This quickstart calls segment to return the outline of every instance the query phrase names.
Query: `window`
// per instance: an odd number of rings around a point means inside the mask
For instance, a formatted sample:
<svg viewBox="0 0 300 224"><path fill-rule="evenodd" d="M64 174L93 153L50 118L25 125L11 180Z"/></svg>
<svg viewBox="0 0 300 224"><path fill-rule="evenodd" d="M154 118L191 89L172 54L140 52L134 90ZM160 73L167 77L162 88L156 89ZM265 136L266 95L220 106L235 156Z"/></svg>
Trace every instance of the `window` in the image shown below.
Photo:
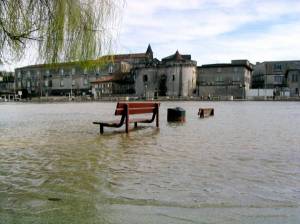
<svg viewBox="0 0 300 224"><path fill-rule="evenodd" d="M76 81L74 80L72 80L72 86L75 86L76 85Z"/></svg>
<svg viewBox="0 0 300 224"><path fill-rule="evenodd" d="M75 75L76 69L74 68L72 68L71 74L74 75Z"/></svg>
<svg viewBox="0 0 300 224"><path fill-rule="evenodd" d="M30 71L26 71L28 72L26 74L28 79L29 79L31 74L30 75Z"/></svg>
<svg viewBox="0 0 300 224"><path fill-rule="evenodd" d="M21 73L22 72L18 71L18 78L21 78Z"/></svg>
<svg viewBox="0 0 300 224"><path fill-rule="evenodd" d="M241 79L239 75L234 75L233 77L233 81L237 82L241 81Z"/></svg>
<svg viewBox="0 0 300 224"><path fill-rule="evenodd" d="M45 87L48 87L48 80L45 80Z"/></svg>
<svg viewBox="0 0 300 224"><path fill-rule="evenodd" d="M60 86L63 87L64 85L64 81L62 79L60 82Z"/></svg>
<svg viewBox="0 0 300 224"><path fill-rule="evenodd" d="M62 69L60 69L60 75L63 76L64 74L64 70Z"/></svg>
<svg viewBox="0 0 300 224"><path fill-rule="evenodd" d="M235 66L233 70L235 71L233 72L238 72L238 68L236 67Z"/></svg>
<svg viewBox="0 0 300 224"><path fill-rule="evenodd" d="M87 72L87 69L85 67L84 69L84 73L86 76Z"/></svg>
<svg viewBox="0 0 300 224"><path fill-rule="evenodd" d="M88 80L86 79L84 79L84 85L88 85Z"/></svg>
<svg viewBox="0 0 300 224"><path fill-rule="evenodd" d="M274 81L278 83L282 83L283 79L283 77L281 76L274 76Z"/></svg>
<svg viewBox="0 0 300 224"><path fill-rule="evenodd" d="M280 64L274 64L273 68L275 72L276 71L282 71L282 65Z"/></svg>
<svg viewBox="0 0 300 224"><path fill-rule="evenodd" d="M298 75L296 74L292 74L292 82L298 82Z"/></svg>
<svg viewBox="0 0 300 224"><path fill-rule="evenodd" d="M108 73L109 71L109 73L113 73L113 66L111 65L109 65Z"/></svg>
<svg viewBox="0 0 300 224"><path fill-rule="evenodd" d="M172 81L175 81L175 75L172 76Z"/></svg>
<svg viewBox="0 0 300 224"><path fill-rule="evenodd" d="M50 76L50 71L48 70L46 70L46 76Z"/></svg>
<svg viewBox="0 0 300 224"><path fill-rule="evenodd" d="M143 77L143 82L148 82L148 77L149 76L145 75Z"/></svg>
<svg viewBox="0 0 300 224"><path fill-rule="evenodd" d="M222 70L221 68L217 68L217 72L219 73L223 71Z"/></svg>
<svg viewBox="0 0 300 224"><path fill-rule="evenodd" d="M217 76L215 81L218 82L223 82L224 80L222 76Z"/></svg>
<svg viewBox="0 0 300 224"><path fill-rule="evenodd" d="M30 81L27 81L27 88L30 88L31 86L31 85Z"/></svg>

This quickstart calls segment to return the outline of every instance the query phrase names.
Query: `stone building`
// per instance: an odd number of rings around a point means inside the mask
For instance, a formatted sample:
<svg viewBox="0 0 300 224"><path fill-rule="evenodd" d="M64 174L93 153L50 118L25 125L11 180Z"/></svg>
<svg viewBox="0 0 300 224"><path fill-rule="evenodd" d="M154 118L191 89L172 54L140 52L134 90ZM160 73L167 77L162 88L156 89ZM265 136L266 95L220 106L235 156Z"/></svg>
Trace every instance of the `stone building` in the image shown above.
<svg viewBox="0 0 300 224"><path fill-rule="evenodd" d="M96 60L81 62L74 62L51 64L47 64L33 65L15 69L16 78L15 82L16 86L16 91L22 91L24 97L31 96L69 95L81 95L92 94L92 83L103 76L129 73L133 67L136 67L149 62L153 59L153 53L149 44L147 51L144 53L128 54L110 55L104 56ZM117 90L115 91L119 92L121 91Z"/></svg>
<svg viewBox="0 0 300 224"><path fill-rule="evenodd" d="M15 69L16 79L15 78L16 91L22 91L22 97L32 96L69 95L92 95L96 98L107 96L117 96L122 95L139 97L144 98L153 98L158 96L181 97L186 97L193 96L196 90L196 76L197 62L191 59L191 55L181 55L177 50L174 54L164 58L161 61L153 57L153 53L150 44L145 53L140 53L109 55L96 60L84 62L75 62L52 64L33 65Z"/></svg>
<svg viewBox="0 0 300 224"><path fill-rule="evenodd" d="M135 93L134 86L134 81L132 77L134 77L129 73L117 73L109 75L102 76L98 79L97 80L92 82L92 91L94 98L100 98L104 96L110 96L127 95L131 95Z"/></svg>
<svg viewBox="0 0 300 224"><path fill-rule="evenodd" d="M254 69L252 79L252 88L269 89L283 89L287 87L287 81L285 76L287 71L287 70L292 69L299 68L300 70L300 61L268 61L260 63L258 61L254 67Z"/></svg>
<svg viewBox="0 0 300 224"><path fill-rule="evenodd" d="M204 98L215 97L227 97L232 96L235 98L244 99L246 92L250 87L251 78L251 74L253 69L251 65L248 60L232 60L231 63L223 64L211 64L199 66L197 69L197 88L196 95Z"/></svg>
<svg viewBox="0 0 300 224"><path fill-rule="evenodd" d="M113 55L114 65L114 69L109 71L98 78L94 81L91 82L92 86L92 92L95 98L99 98L103 96L131 95L135 95L136 94L134 83L135 83L134 76L134 72L137 68L142 67L149 64L153 61L153 52L150 45L149 45L145 53L123 54Z"/></svg>
<svg viewBox="0 0 300 224"><path fill-rule="evenodd" d="M33 65L15 69L16 79L16 91L23 91L23 97L32 96L65 95L76 95L89 94L90 86L90 82L95 80L97 76L100 76L100 68L88 69L84 67L78 62L73 62L69 63L49 64Z"/></svg>
<svg viewBox="0 0 300 224"><path fill-rule="evenodd" d="M288 87L290 92L290 96L294 97L297 96L299 97L300 93L300 68L296 68L292 69L293 68L286 70L285 77L287 84Z"/></svg>
<svg viewBox="0 0 300 224"><path fill-rule="evenodd" d="M128 66L126 70L116 70L115 72L100 77L96 80L92 82L92 89L93 95L97 98L104 96L118 96L122 95L131 96L136 96L142 98L154 98L159 96L182 97L192 96L196 86L196 61L191 60L191 55L181 55L178 51L174 54L162 59L161 61L153 57L153 52L150 45L149 45L145 53L132 54L116 55L114 57L115 63L127 63Z"/></svg>
<svg viewBox="0 0 300 224"><path fill-rule="evenodd" d="M6 100L10 100L14 98L15 96L14 76L14 74L13 72L9 72L4 70L0 70L0 98L4 98Z"/></svg>
<svg viewBox="0 0 300 224"><path fill-rule="evenodd" d="M157 96L180 97L185 97L192 96L196 88L196 70L197 62L192 60L190 55L181 55L177 50L176 53L164 58L160 61L156 59L154 59L148 63L138 67L134 69L135 85L136 95L139 97L152 98L156 98Z"/></svg>

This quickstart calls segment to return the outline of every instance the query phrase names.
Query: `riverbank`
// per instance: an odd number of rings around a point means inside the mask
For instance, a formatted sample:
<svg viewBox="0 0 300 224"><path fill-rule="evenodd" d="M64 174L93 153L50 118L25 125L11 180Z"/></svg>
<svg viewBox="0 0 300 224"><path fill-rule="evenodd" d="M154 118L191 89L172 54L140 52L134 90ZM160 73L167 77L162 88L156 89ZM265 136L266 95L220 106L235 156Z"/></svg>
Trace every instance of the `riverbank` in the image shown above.
<svg viewBox="0 0 300 224"><path fill-rule="evenodd" d="M300 101L300 97L276 97L275 99L272 97L256 97L245 99L234 99L231 97L214 97L210 99L205 98L201 97L159 97L155 99L153 98L126 97L122 96L114 97L103 97L96 99L86 96L82 96L74 97L70 98L65 96L54 96L56 97L50 96L52 97L38 97L23 99L18 99L17 103L18 102L27 103L27 102L36 103L57 103L61 102L65 103L70 102L106 102L129 101L183 101L205 101L203 102L212 101ZM9 101L0 101L0 102L17 102L16 101Z"/></svg>

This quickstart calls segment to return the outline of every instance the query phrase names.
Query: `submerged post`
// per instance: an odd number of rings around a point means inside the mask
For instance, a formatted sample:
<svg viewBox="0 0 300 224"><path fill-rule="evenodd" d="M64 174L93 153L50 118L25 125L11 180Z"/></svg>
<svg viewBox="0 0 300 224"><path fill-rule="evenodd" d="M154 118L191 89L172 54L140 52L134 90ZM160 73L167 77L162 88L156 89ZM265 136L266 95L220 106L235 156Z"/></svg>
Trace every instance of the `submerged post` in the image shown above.
<svg viewBox="0 0 300 224"><path fill-rule="evenodd" d="M214 116L214 108L199 108L199 110L198 114L200 117L201 118L209 117L210 116Z"/></svg>
<svg viewBox="0 0 300 224"><path fill-rule="evenodd" d="M125 129L127 134L129 131L129 106L126 102L125 107L125 117L126 115L125 120L126 118L125 124Z"/></svg>
<svg viewBox="0 0 300 224"><path fill-rule="evenodd" d="M168 108L167 121L170 122L185 122L185 110L183 108L177 107L175 108Z"/></svg>
<svg viewBox="0 0 300 224"><path fill-rule="evenodd" d="M159 104L157 103L155 104L156 110L156 127L159 127Z"/></svg>

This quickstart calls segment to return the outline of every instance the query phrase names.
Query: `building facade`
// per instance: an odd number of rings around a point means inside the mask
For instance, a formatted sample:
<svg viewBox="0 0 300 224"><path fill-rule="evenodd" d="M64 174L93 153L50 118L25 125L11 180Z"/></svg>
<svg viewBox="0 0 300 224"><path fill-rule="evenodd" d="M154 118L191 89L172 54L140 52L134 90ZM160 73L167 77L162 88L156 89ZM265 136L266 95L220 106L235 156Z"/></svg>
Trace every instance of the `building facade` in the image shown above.
<svg viewBox="0 0 300 224"><path fill-rule="evenodd" d="M231 63L225 64L211 64L199 66L197 69L197 88L196 95L204 98L219 97L227 97L232 96L238 99L244 99L246 92L250 87L252 70L253 70L251 63L247 60L232 60Z"/></svg>
<svg viewBox="0 0 300 224"><path fill-rule="evenodd" d="M260 63L258 61L254 67L254 69L252 79L252 88L256 89L257 88L264 89L262 88L269 89L283 89L288 87L287 85L286 74L288 70L293 69L300 69L300 61L268 61Z"/></svg>
<svg viewBox="0 0 300 224"><path fill-rule="evenodd" d="M6 100L10 100L14 98L15 96L15 89L14 78L14 74L13 72L9 72L2 70L0 70L0 98L2 98L2 97Z"/></svg>
<svg viewBox="0 0 300 224"><path fill-rule="evenodd" d="M135 85L134 86L135 80L134 71L138 68L150 64L153 60L153 52L150 45L149 45L145 53L126 54L122 54L114 55L114 69L104 74L95 80L91 82L92 86L92 91L94 98L99 98L107 96L132 95L133 96L136 94Z"/></svg>
<svg viewBox="0 0 300 224"><path fill-rule="evenodd" d="M300 95L300 67L299 69L295 68L296 69L288 69L285 74L285 78L287 82L287 86L288 86L290 92L290 96L295 97L299 97Z"/></svg>
<svg viewBox="0 0 300 224"><path fill-rule="evenodd" d="M91 85L90 82L95 81L97 77L99 77L104 70L109 70L108 66L102 67L102 65L90 67L86 67L85 65L78 62L73 62L69 63L63 63L48 65L46 64L29 66L15 69L16 79L15 78L16 91L22 91L23 97L32 96L47 96L54 95L52 96L73 95L81 95L90 94Z"/></svg>
<svg viewBox="0 0 300 224"><path fill-rule="evenodd" d="M83 62L76 62L49 64L33 65L15 69L16 78L15 81L16 91L22 91L23 97L34 96L46 96L83 95L92 94L92 84L98 79L102 80L101 76L112 76L122 74L126 74L128 75L133 67L136 67L147 63L153 59L153 53L150 44L146 52L146 53L127 54L111 55L105 56L96 60ZM99 94L98 90L105 92L109 92L105 88L110 85L103 85L103 88L95 88L94 94ZM120 92L117 88L115 92ZM112 80L117 81L114 77Z"/></svg>
<svg viewBox="0 0 300 224"><path fill-rule="evenodd" d="M150 98L155 98L159 96L176 97L187 97L192 96L196 88L196 70L197 62L191 59L191 55L181 55L177 50L176 53L164 58L160 61L156 59L152 60L151 63L146 64L142 66L135 68L134 73L136 95L139 97Z"/></svg>

